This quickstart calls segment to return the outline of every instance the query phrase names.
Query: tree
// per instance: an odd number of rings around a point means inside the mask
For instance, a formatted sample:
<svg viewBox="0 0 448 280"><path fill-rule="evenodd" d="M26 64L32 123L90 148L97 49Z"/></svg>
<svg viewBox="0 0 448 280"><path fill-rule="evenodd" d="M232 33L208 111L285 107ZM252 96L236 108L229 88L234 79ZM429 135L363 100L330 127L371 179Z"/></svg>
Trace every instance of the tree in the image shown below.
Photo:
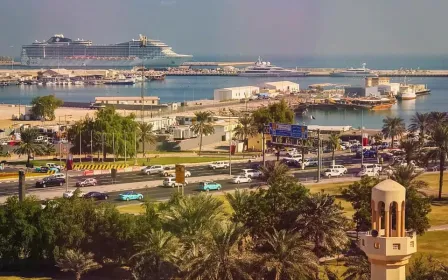
<svg viewBox="0 0 448 280"><path fill-rule="evenodd" d="M445 164L445 160L447 156L448 150L448 126L442 125L438 125L440 126L435 127L432 132L431 135L431 139L435 144L438 149L437 148L439 155L439 190L438 199L441 200L442 198L443 183L443 179Z"/></svg>
<svg viewBox="0 0 448 280"><path fill-rule="evenodd" d="M46 120L54 120L55 118L55 110L59 107L63 105L63 101L62 100L57 98L53 95L50 95L46 96L38 96L32 99L31 103L32 107L31 112L35 119L43 118Z"/></svg>
<svg viewBox="0 0 448 280"><path fill-rule="evenodd" d="M267 125L272 122L275 123L280 123L293 124L295 116L294 112L288 105L284 99L279 102L271 104L266 107L263 107L258 109L252 113L255 125L257 126L259 132L263 131L265 125Z"/></svg>
<svg viewBox="0 0 448 280"><path fill-rule="evenodd" d="M402 150L403 150L405 154L405 158L407 165L410 165L412 161L417 159L419 152L420 144L421 143L414 140L410 139L403 140L403 138L400 142L400 146Z"/></svg>
<svg viewBox="0 0 448 280"><path fill-rule="evenodd" d="M349 268L341 275L344 277L344 280L370 280L371 276L371 267L367 257L364 252L357 248L357 254L350 256L346 258L345 266Z"/></svg>
<svg viewBox="0 0 448 280"><path fill-rule="evenodd" d="M56 151L54 145L50 143L48 143L43 146L43 154L48 156L55 155Z"/></svg>
<svg viewBox="0 0 448 280"><path fill-rule="evenodd" d="M411 122L408 128L411 133L419 132L419 138L420 146L422 146L424 142L426 133L428 132L430 125L430 114L428 113L422 113L416 112L416 114L411 118Z"/></svg>
<svg viewBox="0 0 448 280"><path fill-rule="evenodd" d="M148 143L152 144L156 143L156 137L154 133L153 132L153 124L149 123L141 122L139 123L138 124L138 133L140 140L139 140L142 144L143 157L145 157L145 144Z"/></svg>
<svg viewBox="0 0 448 280"><path fill-rule="evenodd" d="M429 114L430 126L430 130L436 130L434 129L440 126L446 125L448 120L448 116L446 112L430 112Z"/></svg>
<svg viewBox="0 0 448 280"><path fill-rule="evenodd" d="M203 111L199 111L194 113L195 114L194 123L191 127L192 131L200 136L199 151L199 156L201 155L202 147L202 143L203 135L208 135L214 133L214 129L212 117L212 113L211 112Z"/></svg>
<svg viewBox="0 0 448 280"><path fill-rule="evenodd" d="M332 133L329 137L328 142L331 148L332 152L332 163L335 164L335 150L339 150L340 148L340 135L336 133Z"/></svg>
<svg viewBox="0 0 448 280"><path fill-rule="evenodd" d="M238 252L238 245L245 233L245 228L235 223L231 224L225 223L216 225L210 233L211 237L209 241L205 240L202 243L203 251L192 258L187 258L183 263L183 269L185 274L183 279L202 279L219 280L248 279L253 279L247 272L247 268L248 264L243 256ZM190 253L189 255L194 255Z"/></svg>
<svg viewBox="0 0 448 280"><path fill-rule="evenodd" d="M397 117L393 118L391 117L386 117L383 121L383 126L382 131L383 135L387 138L391 138L392 142L391 148L392 147L393 149L394 145L394 139L397 137L401 136L406 131L405 126L403 119Z"/></svg>
<svg viewBox="0 0 448 280"><path fill-rule="evenodd" d="M174 235L169 232L166 232L162 230L152 230L145 234L140 242L136 244L137 253L130 258L135 261L134 268L134 273L138 274L140 279L153 279L157 280L162 279L171 279L171 277L174 273L173 269L178 258L177 254L179 247L177 240Z"/></svg>
<svg viewBox="0 0 448 280"><path fill-rule="evenodd" d="M313 140L309 138L305 139L302 139L301 142L301 147L302 163L305 158L305 153L308 148L313 147ZM305 165L303 164L301 164L302 171L305 167Z"/></svg>
<svg viewBox="0 0 448 280"><path fill-rule="evenodd" d="M18 147L19 148L14 149L14 153L21 155L27 155L27 166L29 166L30 158L31 155L41 155L43 152L43 148L42 144L36 142L36 138L40 135L38 130L33 128L29 128L21 131L21 141Z"/></svg>
<svg viewBox="0 0 448 280"><path fill-rule="evenodd" d="M101 267L98 263L93 260L93 254L89 253L85 254L79 250L74 250L68 249L57 261L57 265L62 271L66 272L70 271L74 273L77 280L80 280L82 275L83 274L89 271L97 269Z"/></svg>
<svg viewBox="0 0 448 280"><path fill-rule="evenodd" d="M254 122L254 120L252 116L248 114L244 114L238 118L238 126L234 128L234 133L235 137L239 139L244 141L246 147L246 151L248 148L248 141L249 137L251 137L257 135L258 131L258 130Z"/></svg>
<svg viewBox="0 0 448 280"><path fill-rule="evenodd" d="M414 259L409 269L409 276L405 279L410 280L441 280L448 279L448 274L446 270L446 266L440 262L436 260L430 255L426 257L420 256Z"/></svg>
<svg viewBox="0 0 448 280"><path fill-rule="evenodd" d="M312 275L317 270L319 266L317 257L312 252L309 245L304 241L299 233L283 230L278 231L274 228L269 232L265 232L263 239L267 248L261 262L264 268L266 273L272 273L271 277L265 278L278 280L283 279L314 279Z"/></svg>
<svg viewBox="0 0 448 280"><path fill-rule="evenodd" d="M379 133L377 133L374 135L375 145L381 145L383 140L384 136L380 131Z"/></svg>
<svg viewBox="0 0 448 280"><path fill-rule="evenodd" d="M233 210L232 221L238 223L243 223L245 219L244 220L244 215L247 209L246 208L249 202L250 198L251 198L249 193L248 190L244 190L236 189L233 194L229 192L225 194L226 198Z"/></svg>
<svg viewBox="0 0 448 280"><path fill-rule="evenodd" d="M267 162L265 166L261 167L260 171L262 172L262 176L264 181L269 185L275 184L274 183L274 182L278 182L286 180L292 180L295 178L288 174L290 170L288 166L282 163L277 161L274 162L270 161L272 162Z"/></svg>
<svg viewBox="0 0 448 280"><path fill-rule="evenodd" d="M339 252L348 244L348 238L346 234L347 219L343 215L343 209L340 204L336 204L334 196L333 196L320 192L312 195L306 200L305 209L302 215L298 217L297 223L297 227L300 231L303 237L312 242L314 246L313 251L319 258Z"/></svg>

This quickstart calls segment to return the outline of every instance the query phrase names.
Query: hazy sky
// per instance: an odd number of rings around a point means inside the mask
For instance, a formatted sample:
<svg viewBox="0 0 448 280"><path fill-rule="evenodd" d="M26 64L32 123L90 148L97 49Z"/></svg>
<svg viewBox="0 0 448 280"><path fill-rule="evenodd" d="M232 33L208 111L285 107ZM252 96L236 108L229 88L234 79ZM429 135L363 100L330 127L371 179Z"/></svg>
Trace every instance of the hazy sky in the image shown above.
<svg viewBox="0 0 448 280"><path fill-rule="evenodd" d="M186 54L230 54L257 55L269 54L326 55L349 54L359 55L378 54L443 54L447 52L448 36L446 36L448 0L248 0L1 0L0 18L1 33L0 42L0 55L20 56L20 46L38 40L45 40L54 34L61 33L68 37L89 39L101 44L121 42L138 37L139 32L145 34L150 38L157 38L172 46L176 52Z"/></svg>

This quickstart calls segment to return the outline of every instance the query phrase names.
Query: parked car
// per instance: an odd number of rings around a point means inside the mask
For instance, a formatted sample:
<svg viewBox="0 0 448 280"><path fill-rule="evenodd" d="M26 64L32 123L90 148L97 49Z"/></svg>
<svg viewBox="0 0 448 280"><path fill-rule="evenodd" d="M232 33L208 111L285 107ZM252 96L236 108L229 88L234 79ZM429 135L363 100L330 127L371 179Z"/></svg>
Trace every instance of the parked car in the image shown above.
<svg viewBox="0 0 448 280"><path fill-rule="evenodd" d="M303 163L305 167L314 166L318 166L318 162L317 159L313 159L307 158L308 159L304 159Z"/></svg>
<svg viewBox="0 0 448 280"><path fill-rule="evenodd" d="M168 187L172 187L172 188L176 187L180 187L184 185L181 183L177 183L175 178L173 177L168 177L163 180L163 186ZM187 180L186 182L185 180L185 184L188 184Z"/></svg>
<svg viewBox="0 0 448 280"><path fill-rule="evenodd" d="M343 176L343 173L341 172L337 169L328 169L323 172L323 175L328 178L334 177L338 177Z"/></svg>
<svg viewBox="0 0 448 280"><path fill-rule="evenodd" d="M380 173L379 171L372 169L363 169L356 175L359 177L367 176L370 177L378 177Z"/></svg>
<svg viewBox="0 0 448 280"><path fill-rule="evenodd" d="M258 178L262 176L262 172L254 169L242 169L242 174L247 177L250 178Z"/></svg>
<svg viewBox="0 0 448 280"><path fill-rule="evenodd" d="M224 169L229 167L229 163L225 162L214 162L208 165L208 167L212 169Z"/></svg>
<svg viewBox="0 0 448 280"><path fill-rule="evenodd" d="M37 181L35 186L44 188L54 186L63 186L66 182L65 178L49 177Z"/></svg>
<svg viewBox="0 0 448 280"><path fill-rule="evenodd" d="M157 174L164 171L165 170L163 166L161 165L151 165L153 166L148 166L143 168L141 171L144 174L148 175L153 174Z"/></svg>
<svg viewBox="0 0 448 280"><path fill-rule="evenodd" d="M133 191L129 191L124 193L123 193L119 195L119 200L125 201L136 200L141 200L143 199L143 195L139 193Z"/></svg>
<svg viewBox="0 0 448 280"><path fill-rule="evenodd" d="M231 181L233 182L231 183L237 184L244 183L248 183L252 182L252 179L250 177L246 177L246 176L242 174L243 175L238 175L233 177Z"/></svg>
<svg viewBox="0 0 448 280"><path fill-rule="evenodd" d="M83 197L87 199L102 200L106 200L110 197L105 193L97 192L88 192L88 193L83 196Z"/></svg>
<svg viewBox="0 0 448 280"><path fill-rule="evenodd" d="M69 198L73 197L76 191L77 190L70 190L63 193L63 198ZM78 191L78 197L82 197L86 194L85 193L80 191L79 193Z"/></svg>
<svg viewBox="0 0 448 280"><path fill-rule="evenodd" d="M96 186L98 183L96 179L94 178L86 178L81 180L80 180L76 182L76 186L79 187Z"/></svg>
<svg viewBox="0 0 448 280"><path fill-rule="evenodd" d="M334 169L339 171L340 173L345 174L348 172L347 168L345 166L341 165L332 165L328 168L330 169Z"/></svg>
<svg viewBox="0 0 448 280"><path fill-rule="evenodd" d="M214 182L201 182L198 189L202 191L219 190L222 188L221 184Z"/></svg>
<svg viewBox="0 0 448 280"><path fill-rule="evenodd" d="M366 158L373 158L377 157L377 151L373 150L364 150L363 153L363 157ZM360 158L362 157L362 153L361 151L357 151L356 154L356 158Z"/></svg>

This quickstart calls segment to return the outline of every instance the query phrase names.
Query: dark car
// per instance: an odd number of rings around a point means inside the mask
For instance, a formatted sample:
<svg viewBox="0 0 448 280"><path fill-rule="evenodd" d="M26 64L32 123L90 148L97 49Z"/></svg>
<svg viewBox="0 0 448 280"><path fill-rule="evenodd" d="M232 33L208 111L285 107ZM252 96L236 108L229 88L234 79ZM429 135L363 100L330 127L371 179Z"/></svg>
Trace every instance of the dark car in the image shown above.
<svg viewBox="0 0 448 280"><path fill-rule="evenodd" d="M254 169L257 170L261 169L262 165L258 163L254 163L250 165L250 169Z"/></svg>
<svg viewBox="0 0 448 280"><path fill-rule="evenodd" d="M88 192L88 193L83 196L83 197L87 199L102 200L106 200L110 197L107 194L99 192Z"/></svg>
<svg viewBox="0 0 448 280"><path fill-rule="evenodd" d="M363 157L366 158L373 158L377 157L377 151L373 150L364 150L363 153L364 154ZM360 158L362 157L361 155L361 151L358 151L356 154L356 158Z"/></svg>
<svg viewBox="0 0 448 280"><path fill-rule="evenodd" d="M52 177L48 177L38 181L36 183L36 187L41 187L43 188L53 186L63 186L66 182L65 178Z"/></svg>

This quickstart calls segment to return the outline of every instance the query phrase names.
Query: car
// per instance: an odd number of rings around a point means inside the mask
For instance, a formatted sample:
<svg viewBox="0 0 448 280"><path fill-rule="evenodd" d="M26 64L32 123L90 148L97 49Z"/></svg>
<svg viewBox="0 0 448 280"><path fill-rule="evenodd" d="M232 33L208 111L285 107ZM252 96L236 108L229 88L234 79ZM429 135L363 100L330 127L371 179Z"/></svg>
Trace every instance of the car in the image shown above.
<svg viewBox="0 0 448 280"><path fill-rule="evenodd" d="M157 174L164 171L165 170L163 166L161 165L151 165L153 166L148 166L143 168L141 171L144 174L148 175L153 174Z"/></svg>
<svg viewBox="0 0 448 280"><path fill-rule="evenodd" d="M49 168L57 168L59 171L63 169L62 168L61 166L54 163L46 163L46 166Z"/></svg>
<svg viewBox="0 0 448 280"><path fill-rule="evenodd" d="M357 176L360 177L366 176L369 177L378 177L380 173L379 171L372 169L363 169L359 172L358 172Z"/></svg>
<svg viewBox="0 0 448 280"><path fill-rule="evenodd" d="M242 175L238 175L233 177L231 181L233 181L231 182L237 184L244 183L248 183L252 182L252 181L251 177L248 177L243 174Z"/></svg>
<svg viewBox="0 0 448 280"><path fill-rule="evenodd" d="M314 166L318 166L318 162L317 159L313 159L307 158L308 159L304 159L303 163L305 167Z"/></svg>
<svg viewBox="0 0 448 280"><path fill-rule="evenodd" d="M283 158L286 160L290 160L301 161L302 159L302 155L300 154L296 154L296 155L288 157Z"/></svg>
<svg viewBox="0 0 448 280"><path fill-rule="evenodd" d="M36 181L36 187L40 187L44 188L52 186L63 186L66 182L65 178L49 177L44 178L44 179Z"/></svg>
<svg viewBox="0 0 448 280"><path fill-rule="evenodd" d="M88 192L82 197L87 199L102 200L108 200L109 196L105 193L97 192Z"/></svg>
<svg viewBox="0 0 448 280"><path fill-rule="evenodd" d="M123 193L119 195L119 200L125 201L136 200L141 200L143 199L143 195L139 193L133 191L129 191L124 193Z"/></svg>
<svg viewBox="0 0 448 280"><path fill-rule="evenodd" d="M202 191L219 190L222 188L221 184L214 182L210 181L212 182L201 182L198 189Z"/></svg>
<svg viewBox="0 0 448 280"><path fill-rule="evenodd" d="M250 169L259 170L262 166L262 165L258 163L254 163L250 165Z"/></svg>
<svg viewBox="0 0 448 280"><path fill-rule="evenodd" d="M73 197L76 191L77 190L69 190L71 191L67 191L63 193L63 198L69 198ZM83 192L79 191L78 193L78 197L82 197L86 194Z"/></svg>
<svg viewBox="0 0 448 280"><path fill-rule="evenodd" d="M160 174L161 176L168 177L168 176L173 177L176 175L176 170L174 169L169 169L167 170L168 169L161 171ZM188 177L190 177L191 176L191 172L186 170L185 171L185 175L183 176Z"/></svg>
<svg viewBox="0 0 448 280"><path fill-rule="evenodd" d="M382 166L378 164L362 164L361 169L364 170L370 170L376 172L381 172L382 170Z"/></svg>
<svg viewBox="0 0 448 280"><path fill-rule="evenodd" d="M294 160L285 158L281 160L282 163L288 166L293 167L299 167L300 165L300 160Z"/></svg>
<svg viewBox="0 0 448 280"><path fill-rule="evenodd" d="M343 174L340 170L336 169L326 169L323 173L324 176L328 178L334 177L338 177L343 176Z"/></svg>
<svg viewBox="0 0 448 280"><path fill-rule="evenodd" d="M339 171L340 173L345 174L348 172L347 168L345 166L341 165L332 165L328 168L331 169L335 169Z"/></svg>
<svg viewBox="0 0 448 280"><path fill-rule="evenodd" d="M37 166L39 167L35 167L34 171L38 173L48 173L50 171L58 172L61 171L57 168L52 167L50 168L46 166Z"/></svg>
<svg viewBox="0 0 448 280"><path fill-rule="evenodd" d="M79 187L96 186L98 183L96 179L94 178L86 178L81 180L80 180L76 182L76 186Z"/></svg>
<svg viewBox="0 0 448 280"><path fill-rule="evenodd" d="M181 183L177 183L175 178L173 177L168 177L163 180L163 186L168 187L173 187L171 188L177 187L181 187L184 185ZM188 184L187 180L186 182L185 180L185 184Z"/></svg>
<svg viewBox="0 0 448 280"><path fill-rule="evenodd" d="M222 169L229 168L229 163L225 162L221 162L223 161L219 162L214 162L208 165L209 168L212 169Z"/></svg>
<svg viewBox="0 0 448 280"><path fill-rule="evenodd" d="M64 173L56 173L48 177L60 178L64 178L65 180L66 176Z"/></svg>
<svg viewBox="0 0 448 280"><path fill-rule="evenodd" d="M242 175L243 175L249 178L258 178L262 176L262 172L254 169L242 169Z"/></svg>

